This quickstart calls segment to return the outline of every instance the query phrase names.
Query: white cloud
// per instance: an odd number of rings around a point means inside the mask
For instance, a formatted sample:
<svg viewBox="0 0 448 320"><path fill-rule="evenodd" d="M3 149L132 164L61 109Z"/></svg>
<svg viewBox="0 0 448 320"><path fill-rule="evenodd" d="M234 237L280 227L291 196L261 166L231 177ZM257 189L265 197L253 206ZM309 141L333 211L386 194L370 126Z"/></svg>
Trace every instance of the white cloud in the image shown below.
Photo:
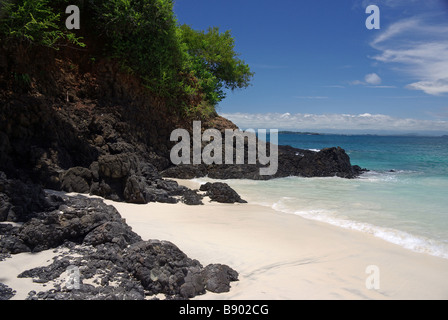
<svg viewBox="0 0 448 320"><path fill-rule="evenodd" d="M372 74L367 74L365 77L365 82L372 85L377 85L381 84L382 81L380 77L375 73L370 73Z"/></svg>
<svg viewBox="0 0 448 320"><path fill-rule="evenodd" d="M370 73L372 74L368 74L364 77L364 81L357 80L351 81L348 83L351 85L363 85L370 88L397 88L394 86L380 85L382 82L382 78L375 73Z"/></svg>
<svg viewBox="0 0 448 320"><path fill-rule="evenodd" d="M372 58L378 61L393 64L400 71L408 75L412 82L407 85L408 89L420 90L431 95L440 95L448 92L448 36L448 23L435 25L429 23L422 17L415 17L399 21L391 25L380 34L371 42L371 46L381 52Z"/></svg>
<svg viewBox="0 0 448 320"><path fill-rule="evenodd" d="M294 130L305 131L321 130L326 132L335 131L383 131L406 132L418 132L422 131L435 132L448 132L448 121L442 121L422 120L407 118L396 118L388 115L367 113L355 115L349 114L319 114L263 113L254 114L244 113L233 113L231 114L222 114L222 116L230 120L243 129L251 128L256 129L262 128L267 129Z"/></svg>
<svg viewBox="0 0 448 320"><path fill-rule="evenodd" d="M404 32L411 29L415 29L418 24L419 24L419 20L416 18L410 18L412 19L407 19L399 21L389 26L388 28L375 38L371 44L374 45L378 44L391 38L396 35L402 34Z"/></svg>
<svg viewBox="0 0 448 320"><path fill-rule="evenodd" d="M433 95L439 95L448 92L448 78L444 78L446 79L439 79L431 81L421 81L410 84L407 87L411 89L417 90L421 90L428 94Z"/></svg>

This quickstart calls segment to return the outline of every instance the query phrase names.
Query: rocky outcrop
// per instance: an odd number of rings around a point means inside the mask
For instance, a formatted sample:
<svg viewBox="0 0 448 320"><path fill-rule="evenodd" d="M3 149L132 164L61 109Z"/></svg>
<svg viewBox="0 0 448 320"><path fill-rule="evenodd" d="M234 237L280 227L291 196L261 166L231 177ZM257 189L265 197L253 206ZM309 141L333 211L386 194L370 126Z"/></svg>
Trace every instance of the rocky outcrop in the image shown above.
<svg viewBox="0 0 448 320"><path fill-rule="evenodd" d="M364 170L357 166L352 166L350 159L345 150L339 147L326 148L318 152L293 148L289 146L281 146L279 149L279 169L275 177L295 176L310 177L328 177L335 176L343 178L357 178Z"/></svg>
<svg viewBox="0 0 448 320"><path fill-rule="evenodd" d="M228 292L230 289L230 282L238 280L238 273L229 267L225 265L217 264L211 264L204 268L202 274L206 282L205 285L206 289L213 292L218 293Z"/></svg>
<svg viewBox="0 0 448 320"><path fill-rule="evenodd" d="M207 183L200 186L200 191L206 191L205 196L210 197L211 201L215 201L221 203L247 203L247 201L243 200L230 186L224 183L220 182L214 183Z"/></svg>
<svg viewBox="0 0 448 320"><path fill-rule="evenodd" d="M174 299L187 299L207 292L227 292L230 288L230 282L238 280L238 273L229 267L220 265L210 265L204 268L199 261L187 257L180 249L170 242L154 240L143 241L125 222L114 207L106 205L101 199L89 198L82 196L71 197L61 194L52 193L45 196L57 198L59 204L55 210L34 213L32 218L20 225L0 224L0 250L5 260L9 258L4 254L15 254L23 252L36 252L49 249L55 249L60 252L49 266L34 268L21 273L18 277L33 278L33 282L46 283L51 282L55 288L45 292L30 292L28 299L83 299L126 299L139 300L149 296L161 294ZM71 288L66 285L66 271L70 266L78 268L80 275L79 288ZM10 299L13 288L0 287L0 298Z"/></svg>
<svg viewBox="0 0 448 320"><path fill-rule="evenodd" d="M164 241L151 240L134 244L127 249L124 254L124 263L126 267L142 284L145 289L151 294L163 293L167 295L174 295L179 294L185 298L191 298L199 294L205 294L205 284L201 272L203 268L201 264L197 261L189 258L172 243Z"/></svg>
<svg viewBox="0 0 448 320"><path fill-rule="evenodd" d="M2 283L0 283L0 301L3 300L8 300L14 296L15 295L15 291L4 284Z"/></svg>
<svg viewBox="0 0 448 320"><path fill-rule="evenodd" d="M189 190L185 191L182 197L182 202L188 205L203 205L202 198L203 200L203 196L199 194L198 193L196 190Z"/></svg>
<svg viewBox="0 0 448 320"><path fill-rule="evenodd" d="M53 198L58 198L58 204L57 208L51 211L35 212L33 217L26 221L21 220L21 227L3 226L3 235L0 241L0 252L10 252L15 254L22 252L36 252L57 247L67 241L94 245L110 242L118 244L120 247L124 247L131 243L142 240L142 239L136 234L122 221L121 217L114 207L108 206L100 199L89 199L82 196L74 197L62 197L52 194ZM48 194L47 198L52 197Z"/></svg>
<svg viewBox="0 0 448 320"><path fill-rule="evenodd" d="M112 200L140 204L152 202L174 203L185 200L191 205L200 204L200 201L191 199L192 194L187 188L179 186L176 182L167 180L161 176L160 171L169 167L169 158L157 154L141 141L133 141L134 137L129 137L127 131L131 129L129 123L123 122L109 110L99 107L90 110L87 106L80 109L74 104L67 104L63 110L57 110L41 101L28 98L24 101L8 102L7 107L0 109L0 144L4 151L0 168L16 181L26 181L19 190L9 193L15 197L24 194L30 195L23 201L17 198L15 211L27 204L34 195L30 190L25 190L26 185L38 184L47 189L96 195ZM0 220L8 212L12 215L13 211L3 205L0 208ZM185 175L179 175L175 177L184 179ZM94 114L104 113L104 116Z"/></svg>
<svg viewBox="0 0 448 320"><path fill-rule="evenodd" d="M212 146L213 152L222 152L220 158L221 162L229 163L227 152L231 152L230 164L195 164L193 144L191 137L199 135L198 127L194 128L190 125L185 128L190 136L190 164L172 165L160 173L164 178L174 178L189 179L205 177L222 180L237 179L266 180L291 176L308 177L327 177L356 178L366 170L352 164L348 155L345 150L339 147L326 148L317 152L284 145L276 146L278 158L270 158L272 144L263 142L266 149L267 166L260 163L266 163L266 159L260 162L259 146L260 142L256 136L251 137L250 134L243 134L243 138L239 137L233 140L233 146L228 147L228 136L222 124L229 126L235 132L235 126L223 121L211 121L202 125L201 130L202 134L215 123L221 135L222 146L220 148L214 144L209 146L207 142L202 142L201 152ZM255 164L249 164L249 150L255 151ZM269 170L272 174L262 175L260 169L270 167L275 170ZM272 160L277 162L275 165L268 162ZM182 149L189 146L188 145L182 145ZM239 149L242 144L243 150Z"/></svg>
<svg viewBox="0 0 448 320"><path fill-rule="evenodd" d="M61 190L69 192L88 193L101 196L111 200L135 203L159 202L176 203L186 189L178 186L173 182L165 182L158 172L169 166L169 136L177 121L177 115L145 90L137 78L121 72L119 66L110 60L103 60L94 64L85 63L85 56L81 53L61 51L57 52L40 48L31 49L25 57L0 49L0 61L5 61L0 66L0 152L0 170L10 178L39 185L46 189ZM7 76L13 73L28 75L32 82L26 90L18 90L13 78Z"/></svg>
<svg viewBox="0 0 448 320"><path fill-rule="evenodd" d="M266 180L291 176L308 177L330 177L335 176L343 178L356 178L366 170L351 164L350 159L345 150L339 147L328 148L317 152L295 148L288 146L278 146L278 169L276 173L272 175L260 175L260 170L263 166L258 163L253 165L247 163L247 143L246 146L245 154L246 158L246 164L235 164L231 165L223 164L217 164L207 165L203 164L197 165L182 164L177 166L173 166L165 170L161 173L164 178L175 178L190 179L204 177L206 176L213 179L241 179Z"/></svg>
<svg viewBox="0 0 448 320"><path fill-rule="evenodd" d="M85 109L77 110L76 105L68 105L64 111L55 110L41 101L30 102L31 106L16 102L11 102L0 110L0 132L6 130L0 136L0 144L4 150L2 154L3 160L0 164L0 170L17 180L25 181L29 184L38 184L48 189L97 195L113 200L141 204L155 201L175 204L178 200L174 197L181 196L186 189L173 182L164 181L158 171L166 165L166 160L152 151L141 142L133 144L127 142L126 124L121 130L111 128L120 122L116 117L106 116L101 121L94 117L91 121L96 125L87 125L86 120L92 117L91 112ZM97 113L105 109L98 108Z"/></svg>
<svg viewBox="0 0 448 320"><path fill-rule="evenodd" d="M173 198L182 195L186 188L180 186L174 181L163 180L158 171L153 165L140 158L137 154L130 153L124 154L100 156L97 162L92 163L89 169L76 167L66 171L61 178L63 190L69 192L88 193L117 201L125 201L131 203L142 204L150 202L177 203L178 199Z"/></svg>
<svg viewBox="0 0 448 320"><path fill-rule="evenodd" d="M34 184L30 181L26 182L16 179L8 179L4 173L0 171L0 221L5 221L18 222L27 221L33 217L38 212L54 209L58 205L57 201L50 196L44 193L43 189L39 186Z"/></svg>

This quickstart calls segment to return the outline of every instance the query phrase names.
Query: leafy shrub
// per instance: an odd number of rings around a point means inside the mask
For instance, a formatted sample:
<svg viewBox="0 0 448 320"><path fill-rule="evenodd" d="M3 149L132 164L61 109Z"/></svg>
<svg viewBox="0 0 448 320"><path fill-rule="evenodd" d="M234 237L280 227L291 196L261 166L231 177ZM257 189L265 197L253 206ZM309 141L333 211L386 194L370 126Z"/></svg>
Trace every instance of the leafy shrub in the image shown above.
<svg viewBox="0 0 448 320"><path fill-rule="evenodd" d="M168 104L174 106L190 115L197 115L205 117L215 112L215 107L225 96L225 90L233 90L247 87L253 75L247 64L240 60L234 49L235 45L234 40L229 31L221 33L218 28L210 28L206 31L196 31L187 25L179 26L173 11L173 0L13 0L1 0L0 5L0 37L6 43L17 41L56 49L69 43L79 46L85 46L80 37L65 28L65 7L70 4L75 4L81 7L82 32L93 41L100 39L105 45L105 56L119 60L125 70L140 77L147 88L156 95L165 99Z"/></svg>
<svg viewBox="0 0 448 320"><path fill-rule="evenodd" d="M180 80L179 73L182 68L182 57L181 48L177 34L177 25L172 8L173 0L108 0L103 2L101 18L103 31L109 39L108 53L111 57L118 58L128 68L142 77L146 86L154 92L163 96L168 96L178 87Z"/></svg>
<svg viewBox="0 0 448 320"><path fill-rule="evenodd" d="M247 64L238 58L239 55L235 52L235 42L229 30L221 34L218 27L210 28L206 32L193 30L189 25L183 25L180 27L181 31L182 42L185 43L189 57L189 67L198 78L208 101L214 105L220 102L225 96L224 88L232 90L249 86L250 79L254 75Z"/></svg>
<svg viewBox="0 0 448 320"><path fill-rule="evenodd" d="M5 42L16 41L26 42L32 45L40 45L56 49L62 43L68 42L81 46L85 46L74 33L67 30L61 20L61 14L56 12L51 4L51 0L3 0L1 6L0 34Z"/></svg>

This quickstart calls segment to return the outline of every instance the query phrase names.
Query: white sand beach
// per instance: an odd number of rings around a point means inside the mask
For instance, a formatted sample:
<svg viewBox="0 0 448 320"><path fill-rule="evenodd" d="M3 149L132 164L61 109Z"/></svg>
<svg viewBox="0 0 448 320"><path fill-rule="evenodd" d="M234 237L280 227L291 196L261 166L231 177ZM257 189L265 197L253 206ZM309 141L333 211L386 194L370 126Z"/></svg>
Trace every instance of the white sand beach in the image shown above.
<svg viewBox="0 0 448 320"><path fill-rule="evenodd" d="M206 202L203 206L174 205L155 203L140 206L136 205L106 201L116 207L126 221L144 240L155 239L171 241L190 257L199 260L204 266L210 263L227 264L239 272L239 282L233 282L229 293L221 294L208 293L196 299L253 299L257 300L324 299L448 299L448 259L413 252L365 233L344 229L320 222L308 220L296 215L281 213L267 207L249 204L237 204L231 205ZM370 266L376 266L379 271L379 289L367 289L366 281L371 274L365 271ZM181 184L195 188L194 182L177 180Z"/></svg>
<svg viewBox="0 0 448 320"><path fill-rule="evenodd" d="M0 282L15 290L15 294L10 300L24 300L28 297L28 293L33 290L37 292L49 290L53 287L49 284L46 284L34 282L32 278L17 278L18 275L27 270L38 267L50 265L53 261L53 259L57 254L54 249L53 249L35 253L24 253L16 254L0 262Z"/></svg>
<svg viewBox="0 0 448 320"><path fill-rule="evenodd" d="M239 282L233 282L230 292L222 294L207 293L194 299L244 300L355 299L448 299L448 259L413 252L365 233L344 229L320 222L305 219L296 215L281 213L270 208L251 204L224 204L205 202L204 206L190 206L183 204L171 204L153 203L141 205L104 201L108 204L115 206L127 223L145 240L152 239L166 240L172 242L191 258L199 260L204 266L211 263L227 264L239 273ZM18 292L12 299L25 299L30 290L49 290L29 279L18 279L16 275L30 268L49 264L54 253L49 250L38 254L22 253L0 263L0 281ZM379 289L368 289L365 284L369 276L365 270L370 266L377 266L379 273ZM199 188L194 182L178 180L178 182L193 188Z"/></svg>

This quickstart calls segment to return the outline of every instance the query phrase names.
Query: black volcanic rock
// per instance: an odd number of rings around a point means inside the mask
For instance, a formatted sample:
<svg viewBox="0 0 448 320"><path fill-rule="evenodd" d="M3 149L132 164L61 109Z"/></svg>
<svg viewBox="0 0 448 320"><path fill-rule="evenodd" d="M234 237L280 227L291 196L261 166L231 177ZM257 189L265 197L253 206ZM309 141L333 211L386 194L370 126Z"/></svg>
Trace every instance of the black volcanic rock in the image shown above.
<svg viewBox="0 0 448 320"><path fill-rule="evenodd" d="M238 281L238 273L226 265L210 265L205 268L197 261L189 258L172 243L165 241L150 240L134 244L124 251L124 262L125 266L136 278L140 280L145 289L149 291L149 294L163 293L169 295L179 295L183 298L191 298L197 295L205 293L206 289L212 292L227 292L230 288L230 281Z"/></svg>
<svg viewBox="0 0 448 320"><path fill-rule="evenodd" d="M15 292L14 290L10 288L6 285L2 283L0 283L0 301L3 300L8 300L12 298L15 294Z"/></svg>
<svg viewBox="0 0 448 320"><path fill-rule="evenodd" d="M29 292L28 300L142 300L148 295L164 294L168 297L179 299L188 299L207 291L222 292L230 288L230 282L238 280L238 273L228 266L210 267L205 268L196 260L190 258L171 242L154 240L143 241L125 222L114 207L106 205L102 200L83 196L68 196L47 191L46 198L57 198L59 205L55 210L34 213L33 217L21 225L0 224L0 253L2 259L8 259L10 255L22 252L36 252L47 249L52 249L58 253L50 265L26 270L19 275L20 278L33 278L33 282L44 283L52 282L54 289L40 292ZM77 267L80 274L79 289L66 287L64 274L69 267ZM0 286L0 296L8 298L13 294L13 289ZM169 182L164 188L173 187L175 192L175 184Z"/></svg>
<svg viewBox="0 0 448 320"><path fill-rule="evenodd" d="M214 201L222 203L247 203L247 201L243 200L228 184L220 182L214 183L207 183L200 186L200 191L206 191L206 196L210 197L211 201Z"/></svg>
<svg viewBox="0 0 448 320"><path fill-rule="evenodd" d="M184 164L170 167L162 172L162 176L168 178L175 178L190 179L204 177L206 176L213 179L219 179L223 180L232 179L241 179L266 180L291 176L310 177L330 177L335 176L343 178L356 178L366 170L351 164L350 159L345 150L339 147L328 148L317 152L295 148L288 146L278 146L278 169L276 173L272 175L260 175L260 170L263 166L259 164L235 164L192 165ZM245 152L247 162L247 144Z"/></svg>
<svg viewBox="0 0 448 320"><path fill-rule="evenodd" d="M123 195L127 202L139 204L143 204L147 202L148 197L145 197L145 190L146 184L144 178L138 176L134 174L129 177L126 181L125 187Z"/></svg>
<svg viewBox="0 0 448 320"><path fill-rule="evenodd" d="M200 165L186 165L182 164L177 166L172 166L163 171L162 174L165 177L171 178L186 179L190 179L202 177L205 177L207 174L208 167L202 164Z"/></svg>
<svg viewBox="0 0 448 320"><path fill-rule="evenodd" d="M96 246L100 244L112 243L116 244L121 248L125 248L129 245L133 243L137 242L141 240L140 236L139 236L133 232L130 227L121 221L107 221L93 230L88 233L84 238L83 243L87 245L91 245Z"/></svg>
<svg viewBox="0 0 448 320"><path fill-rule="evenodd" d="M191 279L195 273L200 273L202 267L198 261L189 258L172 243L165 241L151 240L137 243L131 246L125 251L124 258L125 267L140 281L145 289L151 294L163 293L169 295L173 295L181 293L184 298L190 298L206 292L204 285L195 287L193 291L189 290L185 290L185 286L188 286L191 281L197 282Z"/></svg>
<svg viewBox="0 0 448 320"><path fill-rule="evenodd" d="M6 175L2 172L0 172L0 221L22 222L34 217L37 212L53 209L57 205L57 199L47 197L42 188L41 187L30 182L26 183L16 179L7 179Z"/></svg>
<svg viewBox="0 0 448 320"><path fill-rule="evenodd" d="M211 264L206 266L202 272L202 276L204 277L206 290L216 293L230 292L230 282L234 281L238 281L238 273L226 265L216 264Z"/></svg>
<svg viewBox="0 0 448 320"><path fill-rule="evenodd" d="M0 240L0 253L8 253L15 254L25 252L31 252L31 249L25 244L21 238L13 234L11 235L2 235L1 239Z"/></svg>
<svg viewBox="0 0 448 320"><path fill-rule="evenodd" d="M108 155L100 156L98 160L99 172L100 176L105 177L103 178L119 179L123 178L129 175L131 168L135 170L137 165L137 161L134 155L130 154L119 154L117 155Z"/></svg>
<svg viewBox="0 0 448 320"><path fill-rule="evenodd" d="M34 252L54 248L62 244L66 241L70 241L78 243L97 244L107 242L112 242L125 246L137 241L141 240L139 236L133 232L128 226L123 223L121 217L114 207L106 205L101 199L89 199L82 196L76 197L66 197L64 204L54 211L43 213L23 224L18 230L17 237L30 249Z"/></svg>
<svg viewBox="0 0 448 320"><path fill-rule="evenodd" d="M141 157L133 153L125 153L127 154L109 155L101 156L98 161L93 162L88 169L80 167L71 168L63 173L61 177L62 190L70 192L88 193L116 201L125 201L129 203L142 204L150 202L175 203L178 201L174 196L182 196L188 189L180 186L174 181L162 179L156 167Z"/></svg>
<svg viewBox="0 0 448 320"><path fill-rule="evenodd" d="M279 170L276 176L281 177L292 175L292 176L313 177L327 177L336 176L344 178L354 178L360 175L361 173L358 166L352 166L350 159L345 150L339 147L327 148L317 152L298 149L287 146L281 146L279 149Z"/></svg>
<svg viewBox="0 0 448 320"><path fill-rule="evenodd" d="M189 205L203 205L202 199L204 198L196 192L198 191L190 190L186 190L183 195L181 201L186 204Z"/></svg>
<svg viewBox="0 0 448 320"><path fill-rule="evenodd" d="M61 180L62 185L61 186L62 190L69 192L85 193L89 193L93 177L91 170L81 167L73 167L68 170L62 175Z"/></svg>

